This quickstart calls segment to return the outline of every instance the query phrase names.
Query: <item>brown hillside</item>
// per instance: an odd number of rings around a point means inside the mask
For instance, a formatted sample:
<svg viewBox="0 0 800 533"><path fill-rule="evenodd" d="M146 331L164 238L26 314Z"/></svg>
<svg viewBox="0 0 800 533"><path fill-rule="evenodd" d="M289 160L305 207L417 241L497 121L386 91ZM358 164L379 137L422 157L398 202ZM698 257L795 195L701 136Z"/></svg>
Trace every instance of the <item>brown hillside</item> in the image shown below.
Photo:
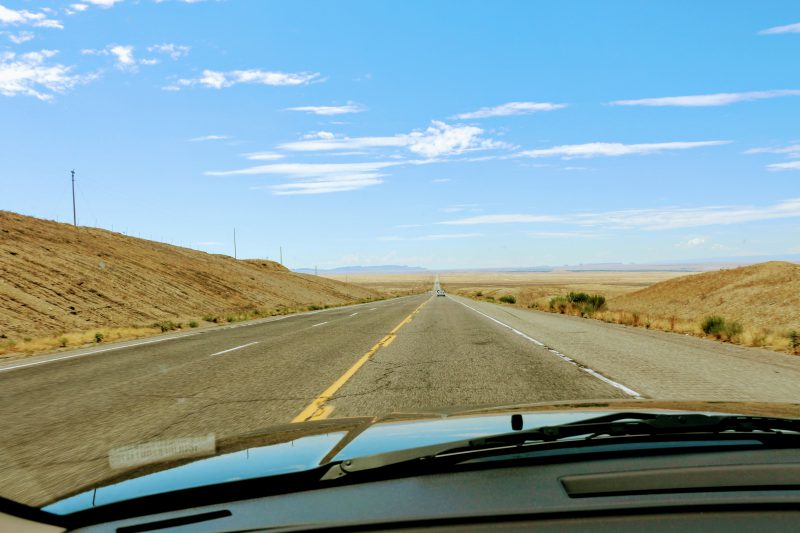
<svg viewBox="0 0 800 533"><path fill-rule="evenodd" d="M800 328L800 265L774 261L732 269L685 276L658 283L639 291L611 299L608 306L613 310L622 310L663 317L670 316L691 320L702 320L705 316L718 315L728 319L740 321L746 327L755 327L778 331Z"/></svg>
<svg viewBox="0 0 800 533"><path fill-rule="evenodd" d="M0 333L10 337L55 335L68 331L79 331L97 327L121 327L253 308L276 311L283 307L298 308L310 305L334 305L379 297L377 293L368 289L320 277L292 273L280 264L264 260L240 260L132 237L100 229L80 227L0 211Z"/></svg>

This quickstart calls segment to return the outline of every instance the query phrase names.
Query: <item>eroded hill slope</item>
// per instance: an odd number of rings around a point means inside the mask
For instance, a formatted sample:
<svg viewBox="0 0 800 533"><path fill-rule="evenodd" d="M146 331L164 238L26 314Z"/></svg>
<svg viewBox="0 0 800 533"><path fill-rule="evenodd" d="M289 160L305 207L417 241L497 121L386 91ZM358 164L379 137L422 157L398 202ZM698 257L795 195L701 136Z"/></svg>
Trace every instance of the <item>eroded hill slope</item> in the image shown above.
<svg viewBox="0 0 800 533"><path fill-rule="evenodd" d="M675 316L682 319L695 320L712 315L716 315L739 321L747 327L758 327L777 331L800 328L800 264L774 261L737 268L684 276L658 283L644 289L611 299L608 306L613 310L622 310L662 316Z"/></svg>
<svg viewBox="0 0 800 533"><path fill-rule="evenodd" d="M85 330L98 327L118 327L151 324L155 321L178 319L257 308L267 313L310 306L337 305L380 297L378 293L368 289L325 278L290 272L280 264L264 260L238 260L228 257L131 237L101 229L81 227L0 211L0 334L8 337L57 335L63 332Z"/></svg>

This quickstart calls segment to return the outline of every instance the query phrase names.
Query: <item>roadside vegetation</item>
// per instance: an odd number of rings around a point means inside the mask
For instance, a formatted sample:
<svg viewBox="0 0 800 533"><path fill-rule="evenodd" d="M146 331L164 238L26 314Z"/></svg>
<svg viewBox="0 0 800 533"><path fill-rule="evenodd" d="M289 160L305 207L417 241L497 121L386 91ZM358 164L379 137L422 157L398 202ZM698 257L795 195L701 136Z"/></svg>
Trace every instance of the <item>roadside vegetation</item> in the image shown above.
<svg viewBox="0 0 800 533"><path fill-rule="evenodd" d="M549 306L549 311L564 314L568 314L587 317L592 316L599 311L606 309L606 299L603 295L595 294L590 295L584 292L571 292L564 296L557 296L550 299Z"/></svg>
<svg viewBox="0 0 800 533"><path fill-rule="evenodd" d="M200 317L181 321L167 320L144 325L134 325L126 327L93 328L93 330L65 332L50 336L28 337L14 337L0 332L0 356L25 356L66 349L72 349L110 342L135 339L159 334L186 330L196 328L208 328L238 322L263 318L365 303L387 299L382 296L372 298L361 298L346 304L332 305L328 304L320 305L316 304L292 307L281 305L271 308L262 308L252 307L234 310L222 313L208 313Z"/></svg>
<svg viewBox="0 0 800 533"><path fill-rule="evenodd" d="M572 291L547 298L540 296L532 299L523 293L514 295L508 293L508 289L491 289L469 290L460 289L453 292L475 300L493 303L497 301L539 311L596 319L604 322L708 338L745 346L766 348L782 352L800 355L800 332L796 330L784 331L772 328L749 326L739 321L719 315L710 315L697 319L680 318L674 315L664 315L657 312L645 313L616 309L610 309L606 297L601 294L592 294L580 291ZM503 292L498 297L497 292Z"/></svg>

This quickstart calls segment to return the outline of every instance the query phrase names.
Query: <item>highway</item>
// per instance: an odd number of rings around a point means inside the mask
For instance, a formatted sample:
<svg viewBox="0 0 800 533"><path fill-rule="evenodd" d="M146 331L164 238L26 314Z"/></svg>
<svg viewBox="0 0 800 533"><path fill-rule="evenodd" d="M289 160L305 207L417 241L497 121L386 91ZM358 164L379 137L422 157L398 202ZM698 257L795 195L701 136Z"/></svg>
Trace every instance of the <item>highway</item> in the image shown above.
<svg viewBox="0 0 800 533"><path fill-rule="evenodd" d="M796 402L800 395L800 358L694 338L468 300L455 296L439 297L425 294L89 349L12 361L0 365L0 482L3 496L42 505L71 482L76 489L89 479L108 476L108 451L121 446L172 438L213 434L219 439L275 425L328 418L427 412L465 407L582 399L645 398L684 400L747 400Z"/></svg>

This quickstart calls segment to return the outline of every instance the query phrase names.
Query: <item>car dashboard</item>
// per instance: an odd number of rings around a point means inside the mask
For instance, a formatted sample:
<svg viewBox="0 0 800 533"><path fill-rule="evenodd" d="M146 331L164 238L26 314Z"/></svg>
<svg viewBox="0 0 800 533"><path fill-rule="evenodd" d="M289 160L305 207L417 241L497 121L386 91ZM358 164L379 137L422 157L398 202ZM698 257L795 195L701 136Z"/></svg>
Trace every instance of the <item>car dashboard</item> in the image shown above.
<svg viewBox="0 0 800 533"><path fill-rule="evenodd" d="M129 533L167 530L200 532L239 531L292 531L326 529L354 530L419 529L501 529L656 531L796 530L800 514L800 457L794 449L748 449L712 452L662 453L583 460L559 459L522 465L506 462L487 463L475 469L334 486L330 488L275 495L106 522L76 529L83 533L108 532Z"/></svg>

